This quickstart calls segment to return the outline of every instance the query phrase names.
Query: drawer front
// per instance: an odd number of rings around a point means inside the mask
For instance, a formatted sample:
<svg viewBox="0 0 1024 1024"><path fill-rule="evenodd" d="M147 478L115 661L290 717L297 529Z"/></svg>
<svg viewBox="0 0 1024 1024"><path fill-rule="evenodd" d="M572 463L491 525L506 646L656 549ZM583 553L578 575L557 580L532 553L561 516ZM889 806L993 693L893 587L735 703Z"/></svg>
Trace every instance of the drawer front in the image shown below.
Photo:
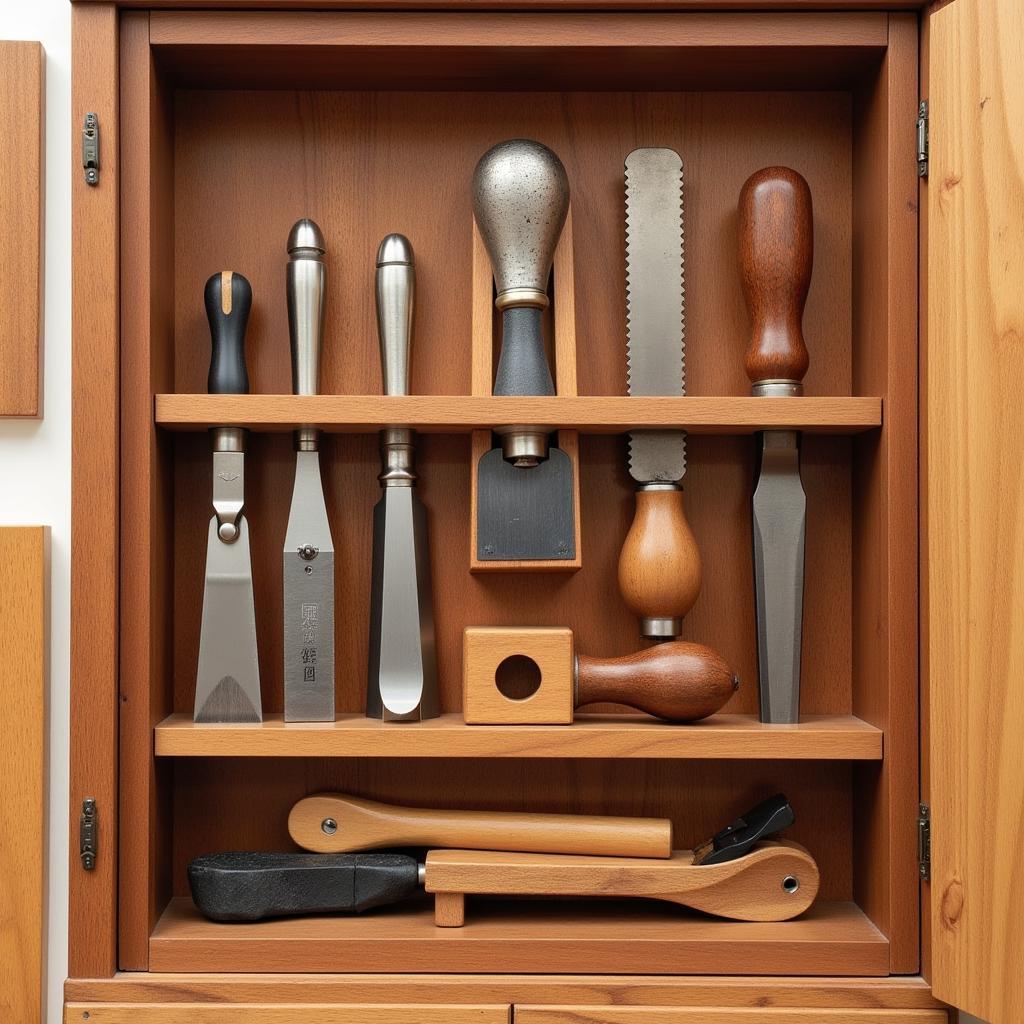
<svg viewBox="0 0 1024 1024"><path fill-rule="evenodd" d="M289 1004L279 1003L250 1004L176 1003L152 1004L128 1003L67 1003L65 1007L65 1024L215 1024L510 1024L511 1009L509 1005L340 1004L318 1003Z"/></svg>
<svg viewBox="0 0 1024 1024"><path fill-rule="evenodd" d="M727 1008L679 1007L628 1007L542 1006L518 1005L514 1011L514 1024L949 1024L948 1013L943 1010L804 1008L789 1008L731 1007Z"/></svg>

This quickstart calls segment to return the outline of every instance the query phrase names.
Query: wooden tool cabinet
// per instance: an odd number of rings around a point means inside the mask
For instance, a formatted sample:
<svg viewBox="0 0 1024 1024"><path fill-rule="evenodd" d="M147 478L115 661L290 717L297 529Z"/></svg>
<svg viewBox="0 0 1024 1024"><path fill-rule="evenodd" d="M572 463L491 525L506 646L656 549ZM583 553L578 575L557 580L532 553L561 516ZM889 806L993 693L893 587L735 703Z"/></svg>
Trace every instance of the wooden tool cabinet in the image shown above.
<svg viewBox="0 0 1024 1024"><path fill-rule="evenodd" d="M1005 1024L1024 1018L1020 924L1021 729L1020 464L1010 444L1020 431L1021 285L1006 285L1024 250L1019 124L1024 114L1019 40L1024 23L1012 0L954 0L931 12L908 0L476 0L251 1L82 1L73 5L75 151L86 112L99 117L99 184L74 180L74 457L72 837L86 797L97 801L96 868L84 870L73 838L67 1021L380 1024L692 1024L939 1024L949 1002ZM225 927L202 920L188 898L185 864L204 851L290 848L285 819L294 800L325 788L401 803L670 816L686 848L759 799L781 789L798 813L791 837L811 850L822 872L819 900L803 918L779 924L728 923L658 903L482 901L464 929L435 929L427 903L367 915ZM719 649L744 682L723 713L690 728L623 714L581 715L573 726L465 726L459 713L464 625L567 625L588 654L612 656L640 647L637 624L619 598L614 569L634 501L622 434L636 424L690 430L687 512L704 560L704 585L684 634ZM562 157L572 188L577 397L493 399L471 388L472 167L491 143L518 135L541 139ZM364 720L372 507L378 496L377 429L401 422L419 430L420 494L429 509L443 717L420 725ZM469 574L471 431L518 420L580 431L582 569L563 574ZM815 265L804 328L812 360L802 399L751 399L742 364L748 329L737 263L736 200L749 173L776 162L799 169L814 193ZM209 502L209 426L250 427L247 492L266 722L257 726L194 726L191 719ZM686 165L687 398L627 399L622 163L633 147L677 147ZM758 722L749 503L758 428L800 428L808 517L801 724L765 727ZM339 571L337 721L286 727L281 720L280 555L294 463L289 429L303 422L322 426L324 479ZM291 397L284 280L288 227L308 214L327 237L328 296L321 398ZM375 247L390 230L406 233L416 249L418 289L411 397L381 399L372 281ZM221 268L245 272L255 291L248 341L252 396L205 396L210 341L201 302L205 277ZM919 179L916 122L920 98L931 100L930 176ZM919 802L932 806L931 882L920 880Z"/></svg>

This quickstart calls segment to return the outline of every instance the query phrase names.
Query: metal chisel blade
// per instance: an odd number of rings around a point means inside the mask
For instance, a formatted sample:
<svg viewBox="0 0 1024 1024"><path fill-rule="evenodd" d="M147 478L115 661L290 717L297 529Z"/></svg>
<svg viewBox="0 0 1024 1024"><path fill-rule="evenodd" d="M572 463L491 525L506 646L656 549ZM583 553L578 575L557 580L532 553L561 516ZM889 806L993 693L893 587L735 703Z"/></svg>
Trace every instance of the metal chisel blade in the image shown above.
<svg viewBox="0 0 1024 1024"><path fill-rule="evenodd" d="M683 204L683 171L681 157L671 149L651 148L634 150L625 160L628 364L628 389L631 396L682 396L685 392L685 308ZM637 482L679 481L686 470L686 432L644 432L630 434L629 471Z"/></svg>
<svg viewBox="0 0 1024 1024"><path fill-rule="evenodd" d="M232 543L225 543L218 535L218 518L214 514L209 523L205 582L194 716L195 722L261 722L262 714L248 525L245 516L238 516L239 535Z"/></svg>
<svg viewBox="0 0 1024 1024"><path fill-rule="evenodd" d="M763 435L760 473L752 502L753 545L758 632L758 653L761 717L764 722L795 723L799 720L799 687L802 623L806 498L800 478L797 433L792 431L766 431Z"/></svg>
<svg viewBox="0 0 1024 1024"><path fill-rule="evenodd" d="M317 451L297 451L296 456L296 475L283 555L284 577L284 713L286 721L334 721L334 547L326 510Z"/></svg>

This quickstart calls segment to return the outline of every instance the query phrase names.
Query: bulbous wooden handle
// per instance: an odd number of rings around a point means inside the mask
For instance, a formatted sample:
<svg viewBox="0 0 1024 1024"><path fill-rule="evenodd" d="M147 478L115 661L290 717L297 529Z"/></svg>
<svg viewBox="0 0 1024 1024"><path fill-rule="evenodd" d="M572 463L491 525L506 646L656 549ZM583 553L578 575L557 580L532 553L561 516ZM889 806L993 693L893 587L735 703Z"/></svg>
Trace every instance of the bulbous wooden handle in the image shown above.
<svg viewBox="0 0 1024 1024"><path fill-rule="evenodd" d="M683 491L676 489L641 489L636 492L636 505L634 519L621 550L618 566L618 578L621 593L630 610L643 620L681 620L694 604L701 586L701 559L695 540L685 517ZM671 635L678 635L679 627L671 631ZM656 632L647 635L666 635Z"/></svg>
<svg viewBox="0 0 1024 1024"><path fill-rule="evenodd" d="M673 721L695 721L719 711L739 687L739 679L720 655L704 645L677 641L656 646L620 658L602 659L578 655L576 704L608 703L625 704L657 717Z"/></svg>
<svg viewBox="0 0 1024 1024"><path fill-rule="evenodd" d="M802 331L802 318L810 281L813 258L812 198L805 178L794 170L783 167L771 167L755 172L742 187L739 204L739 250L743 289L752 321L752 336L745 360L746 371L752 383L771 381L801 382L808 369L809 358Z"/></svg>

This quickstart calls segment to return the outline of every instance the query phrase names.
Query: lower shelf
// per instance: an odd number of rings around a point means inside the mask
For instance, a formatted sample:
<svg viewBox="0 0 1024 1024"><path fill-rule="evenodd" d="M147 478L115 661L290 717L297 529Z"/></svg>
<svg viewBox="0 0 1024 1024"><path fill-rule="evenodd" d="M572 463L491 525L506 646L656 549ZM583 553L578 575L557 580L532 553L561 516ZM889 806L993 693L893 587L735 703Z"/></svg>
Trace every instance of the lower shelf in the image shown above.
<svg viewBox="0 0 1024 1024"><path fill-rule="evenodd" d="M291 919L250 924L215 924L204 919L188 898L175 898L169 904L150 937L150 970L156 972L268 972L537 973L730 974L880 976L889 973L889 942L853 902L818 903L796 921L765 924L722 921L651 901L470 900L464 928L436 928L431 900L378 910L367 915Z"/></svg>

